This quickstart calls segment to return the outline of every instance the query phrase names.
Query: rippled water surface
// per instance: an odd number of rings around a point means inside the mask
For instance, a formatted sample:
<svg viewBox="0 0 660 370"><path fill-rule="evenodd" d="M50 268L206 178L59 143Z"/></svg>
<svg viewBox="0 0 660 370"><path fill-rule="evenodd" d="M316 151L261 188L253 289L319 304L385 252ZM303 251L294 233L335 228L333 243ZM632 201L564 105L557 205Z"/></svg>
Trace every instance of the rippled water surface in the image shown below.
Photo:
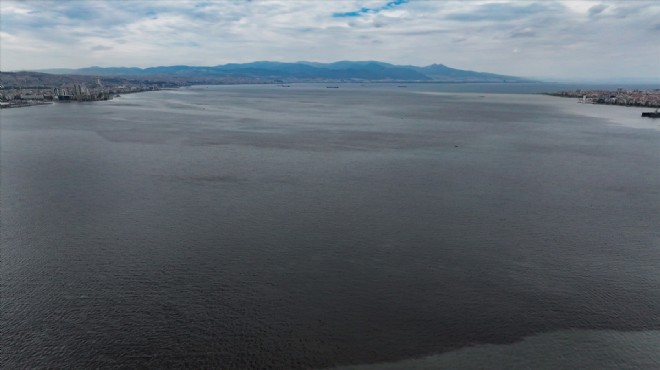
<svg viewBox="0 0 660 370"><path fill-rule="evenodd" d="M329 90L322 85L293 85L289 88L274 86L205 86L124 96L108 102L59 104L1 111L0 196L1 204L0 368L185 367L285 369L355 366L359 368L568 368L660 368L660 122L640 118L641 109L575 104L574 100L537 95L492 94L485 90L426 86L352 85Z"/></svg>

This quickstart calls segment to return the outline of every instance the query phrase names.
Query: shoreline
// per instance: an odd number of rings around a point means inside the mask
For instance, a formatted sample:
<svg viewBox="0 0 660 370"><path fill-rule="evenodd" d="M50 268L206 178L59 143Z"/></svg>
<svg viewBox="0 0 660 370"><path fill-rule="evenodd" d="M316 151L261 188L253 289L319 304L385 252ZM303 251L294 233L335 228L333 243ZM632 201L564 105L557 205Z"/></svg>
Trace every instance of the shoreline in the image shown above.
<svg viewBox="0 0 660 370"><path fill-rule="evenodd" d="M3 105L0 105L0 109L9 109L22 108L34 106L49 105L53 104L55 102L50 101L48 102L31 102L24 104Z"/></svg>
<svg viewBox="0 0 660 370"><path fill-rule="evenodd" d="M111 101L116 97L120 97L120 93L114 96L111 96L107 99L81 100L47 100L41 101L37 100L33 101L28 101L28 103L22 104L14 104L0 105L0 110L6 109L23 108L37 106L57 104L83 103L100 102ZM123 95L157 91L170 90L176 90L181 87L177 87L175 88L161 88L157 90L150 90L130 91L122 92Z"/></svg>
<svg viewBox="0 0 660 370"><path fill-rule="evenodd" d="M614 106L630 108L646 108L651 109L660 108L660 104L654 105L645 105L623 104L608 103L590 102L583 102L578 100L576 103L581 104L593 105L606 106ZM579 99L578 97L566 96L561 96L554 93L549 93L541 93L538 95L542 95L565 99L570 98L574 98Z"/></svg>
<svg viewBox="0 0 660 370"><path fill-rule="evenodd" d="M616 90L586 90L578 89L574 91L568 91L548 92L542 93L545 95L563 98L572 98L577 99L577 103L599 105L611 105L642 108L660 108L660 88L640 90L642 89L626 90L619 88Z"/></svg>

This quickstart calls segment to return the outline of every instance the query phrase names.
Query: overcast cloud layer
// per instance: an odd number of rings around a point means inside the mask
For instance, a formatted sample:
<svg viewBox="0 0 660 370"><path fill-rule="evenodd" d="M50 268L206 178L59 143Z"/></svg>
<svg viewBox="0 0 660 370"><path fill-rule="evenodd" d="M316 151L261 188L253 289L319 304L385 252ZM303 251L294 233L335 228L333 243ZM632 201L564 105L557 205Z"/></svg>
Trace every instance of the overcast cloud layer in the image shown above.
<svg viewBox="0 0 660 370"><path fill-rule="evenodd" d="M110 66L211 65L262 60L299 61L377 60L399 64L424 65L442 63L451 67L536 78L589 79L635 78L652 82L660 82L660 1L426 1L422 0L206 1L17 1L1 0L0 5L0 69L4 71L66 67Z"/></svg>

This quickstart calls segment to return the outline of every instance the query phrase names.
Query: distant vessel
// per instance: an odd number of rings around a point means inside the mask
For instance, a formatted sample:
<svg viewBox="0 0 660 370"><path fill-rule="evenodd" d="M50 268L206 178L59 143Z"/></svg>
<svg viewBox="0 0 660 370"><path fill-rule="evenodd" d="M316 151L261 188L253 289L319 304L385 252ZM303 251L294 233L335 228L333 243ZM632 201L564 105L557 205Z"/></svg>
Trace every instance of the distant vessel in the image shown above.
<svg viewBox="0 0 660 370"><path fill-rule="evenodd" d="M407 88L407 86L405 85L400 85L396 87L403 88Z"/></svg>
<svg viewBox="0 0 660 370"><path fill-rule="evenodd" d="M660 114L659 110L660 108L658 108L654 111L656 112L643 112L641 116L643 117L654 118L660 118Z"/></svg>
<svg viewBox="0 0 660 370"><path fill-rule="evenodd" d="M326 88L339 88L339 86L326 86Z"/></svg>

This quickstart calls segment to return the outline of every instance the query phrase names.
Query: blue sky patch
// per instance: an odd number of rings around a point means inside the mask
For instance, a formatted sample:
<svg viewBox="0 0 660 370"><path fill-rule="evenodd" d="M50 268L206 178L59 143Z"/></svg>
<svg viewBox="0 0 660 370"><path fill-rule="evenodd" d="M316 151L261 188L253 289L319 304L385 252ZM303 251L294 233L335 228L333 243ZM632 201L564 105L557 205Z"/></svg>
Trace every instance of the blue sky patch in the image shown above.
<svg viewBox="0 0 660 370"><path fill-rule="evenodd" d="M358 10L349 12L337 13L333 13L333 17L337 18L352 17L357 17L367 13L378 13L384 10L388 10L404 4L409 2L409 0L393 0L380 7L376 8L371 8L363 7Z"/></svg>

